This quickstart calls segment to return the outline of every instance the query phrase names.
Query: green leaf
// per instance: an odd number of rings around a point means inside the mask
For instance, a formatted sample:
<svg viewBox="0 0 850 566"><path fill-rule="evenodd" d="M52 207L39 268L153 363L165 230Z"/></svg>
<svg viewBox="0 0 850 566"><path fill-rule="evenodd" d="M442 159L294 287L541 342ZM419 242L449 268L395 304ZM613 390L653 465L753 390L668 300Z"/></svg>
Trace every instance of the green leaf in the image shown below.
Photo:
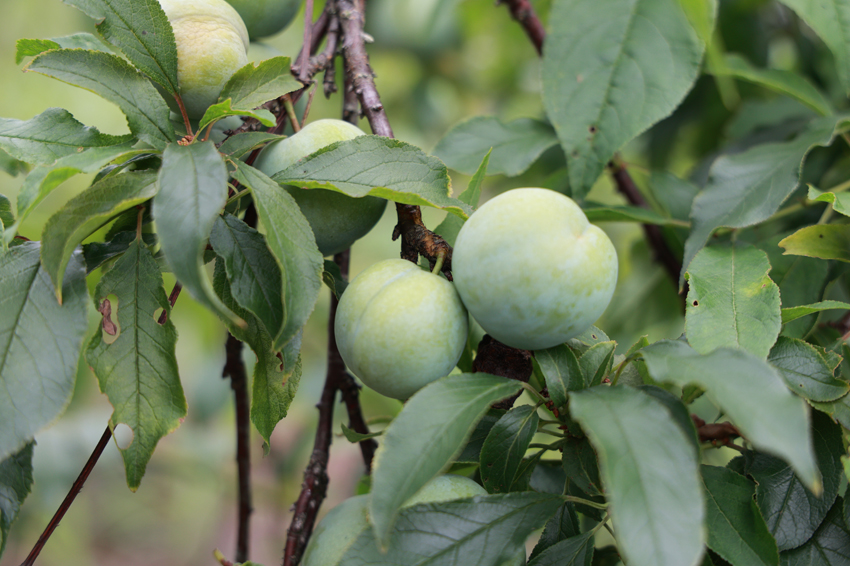
<svg viewBox="0 0 850 566"><path fill-rule="evenodd" d="M685 276L689 283L689 290L686 303L686 320L685 329L689 344L702 355L721 347L741 348L758 357L766 358L781 329L781 309L779 287L769 278L770 264L765 253L751 246L710 246L702 249L691 263Z"/></svg>
<svg viewBox="0 0 850 566"><path fill-rule="evenodd" d="M552 126L544 122L529 118L521 118L505 123L495 117L487 116L478 116L454 126L437 144L433 151L434 155L442 160L448 167L468 175L475 173L484 156L489 153L494 164L488 169L491 176L500 174L513 177L525 172L540 156L543 152L558 143L558 139Z"/></svg>
<svg viewBox="0 0 850 566"><path fill-rule="evenodd" d="M581 371L585 378L586 386L591 387L601 384L604 377L611 371L616 342L612 341L607 341L595 344L585 351L578 360Z"/></svg>
<svg viewBox="0 0 850 566"><path fill-rule="evenodd" d="M729 469L703 465L701 469L706 503L706 524L708 531L708 547L732 564L774 566L778 564L779 554L776 544L754 499L756 486L753 482Z"/></svg>
<svg viewBox="0 0 850 566"><path fill-rule="evenodd" d="M125 115L132 133L158 150L162 150L170 142L175 141L174 129L169 120L169 109L160 94L147 78L124 60L114 55L101 52L74 49L69 51L64 49L42 53L26 66L25 70L39 73L90 91L117 105Z"/></svg>
<svg viewBox="0 0 850 566"><path fill-rule="evenodd" d="M813 401L826 402L835 400L850 392L850 384L835 377L832 370L813 346L801 340L784 337L780 337L770 353L768 361L777 368L791 390L803 397Z"/></svg>
<svg viewBox="0 0 850 566"><path fill-rule="evenodd" d="M223 261L226 269L232 295L239 305L251 312L261 321L270 335L276 336L282 327L284 313L281 295L282 284L280 270L275 258L267 247L264 236L233 215L226 214L217 218L210 235L210 243L216 253Z"/></svg>
<svg viewBox="0 0 850 566"><path fill-rule="evenodd" d="M702 387L710 399L727 414L742 433L755 447L777 455L789 462L806 485L818 494L822 489L809 435L809 417L804 401L790 392L777 371L766 362L742 350L718 349L707 355L700 355L682 341L660 341L640 351L653 378L659 381L672 383L681 387L692 384Z"/></svg>
<svg viewBox="0 0 850 566"><path fill-rule="evenodd" d="M77 154L68 155L59 159L53 164L34 168L26 177L18 195L17 203L19 216L18 221L14 226L15 230L43 200L56 188L70 178L81 173L92 173L99 170L105 165L117 159L145 152L131 150L130 142L122 145L100 148L91 148Z"/></svg>
<svg viewBox="0 0 850 566"><path fill-rule="evenodd" d="M250 154L253 150L263 146L266 143L273 140L283 139L283 137L265 132L245 132L229 137L223 142L219 148L220 153L227 155L234 159L239 159Z"/></svg>
<svg viewBox="0 0 850 566"><path fill-rule="evenodd" d="M10 225L14 223L14 216L12 212L11 204L7 197L0 195L0 221L5 225Z"/></svg>
<svg viewBox="0 0 850 566"><path fill-rule="evenodd" d="M224 304L245 321L247 325L244 329L237 326L225 319L224 321L233 336L249 345L258 358L253 371L251 421L265 440L264 449L267 456L271 435L278 422L285 418L297 392L302 373L300 355L301 339L292 339L281 353L274 348L274 340L259 320L250 312L240 307L231 294L223 262L217 260L214 274L214 288Z"/></svg>
<svg viewBox="0 0 850 566"><path fill-rule="evenodd" d="M603 495L602 487L599 476L598 458L595 450L586 437L568 437L564 443L562 457L562 464L567 480L572 482L588 495L594 496Z"/></svg>
<svg viewBox="0 0 850 566"><path fill-rule="evenodd" d="M2 557L8 538L8 534L12 524L16 519L23 503L30 491L33 482L32 471L32 462L34 442L31 442L15 453L0 461L0 503L0 557Z"/></svg>
<svg viewBox="0 0 850 566"><path fill-rule="evenodd" d="M816 317L809 317L804 320L794 321L787 316L793 312L800 312L790 308L815 303L821 299L828 277L829 263L817 259L800 256L787 256L782 254L782 249L777 245L783 236L778 235L758 245L766 253L771 266L770 277L779 287L783 309L782 310L783 335L802 339L816 322Z"/></svg>
<svg viewBox="0 0 850 566"><path fill-rule="evenodd" d="M522 405L511 409L495 424L484 442L480 455L480 472L483 485L489 493L506 493L511 491L517 479L521 463L530 443L537 430L539 418L534 407L530 405Z"/></svg>
<svg viewBox="0 0 850 566"><path fill-rule="evenodd" d="M673 421L664 406L651 396L630 387L594 387L571 395L570 413L582 426L599 454L601 473L611 516L617 527L617 542L625 560L633 566L679 566L696 564L702 553L705 540L703 521L705 511L699 480L698 462L687 438Z"/></svg>
<svg viewBox="0 0 850 566"><path fill-rule="evenodd" d="M0 169L12 177L27 173L29 169L27 164L12 157L0 147Z"/></svg>
<svg viewBox="0 0 850 566"><path fill-rule="evenodd" d="M850 395L846 395L834 401L826 403L822 403L809 401L810 405L829 416L847 430L850 430Z"/></svg>
<svg viewBox="0 0 850 566"><path fill-rule="evenodd" d="M587 385L584 375L574 352L571 348L565 345L560 345L549 349L536 351L532 360L539 368L544 377L549 394L556 407L566 407L568 392L584 389Z"/></svg>
<svg viewBox="0 0 850 566"><path fill-rule="evenodd" d="M606 2L584 2L580 0L560 0L553 3L549 18L550 31L544 44L543 67L543 99L547 114L555 128L567 158L570 188L577 201L583 199L614 154L633 138L673 112L697 79L704 48L677 0L610 0Z"/></svg>
<svg viewBox="0 0 850 566"><path fill-rule="evenodd" d="M581 531L579 519L576 513L574 504L570 502L564 502L555 514L546 524L541 535L530 556L532 560L545 550L562 541L579 535Z"/></svg>
<svg viewBox="0 0 850 566"><path fill-rule="evenodd" d="M756 497L769 529L775 538L780 551L795 548L809 539L821 523L838 495L843 468L840 458L844 453L841 435L841 428L820 412L814 411L812 415L813 426L812 433L818 465L823 478L823 493L816 495L807 490L786 464L780 460L763 454L754 454L745 471L757 482Z"/></svg>
<svg viewBox="0 0 850 566"><path fill-rule="evenodd" d="M420 390L409 399L401 412L386 430L384 440L376 453L373 471L373 488L370 506L370 516L378 541L386 546L400 506L429 481L459 453L478 421L491 404L513 395L519 388L516 381L481 373L452 375L439 379Z"/></svg>
<svg viewBox="0 0 850 566"><path fill-rule="evenodd" d="M837 134L836 118L823 118L814 121L810 127L791 141L762 144L740 153L721 156L712 165L707 185L694 199L691 213L693 228L685 244L682 276L680 286L692 260L714 231L720 227L741 228L762 222L774 214L797 186L803 161L814 146L828 146Z"/></svg>
<svg viewBox="0 0 850 566"><path fill-rule="evenodd" d="M51 39L19 39L16 43L16 50L15 61L16 65L21 63L25 57L36 56L46 51L58 49L62 48L71 49L79 48L97 51L111 52L108 46L96 37L88 33L78 33Z"/></svg>
<svg viewBox="0 0 850 566"><path fill-rule="evenodd" d="M153 201L153 213L160 238L161 248L167 263L179 281L195 299L209 309L241 327L245 323L223 305L214 292L204 269L202 260L207 241L216 220L227 199L227 169L213 142L202 142L186 146L171 144L166 148L158 178L160 189Z"/></svg>
<svg viewBox="0 0 850 566"><path fill-rule="evenodd" d="M130 173L108 178L94 185L70 201L49 220L43 232L41 256L43 265L57 289L61 287L63 274L70 257L79 244L87 237L119 213L138 205L154 197L158 189L155 175L146 172ZM62 302L64 297L58 292L56 297Z"/></svg>
<svg viewBox="0 0 850 566"><path fill-rule="evenodd" d="M735 54L726 54L723 64L715 66L709 71L713 74L730 76L753 83L773 91L793 98L812 109L819 114L825 116L834 113L832 106L822 93L807 79L795 72L775 69L765 69L753 67L743 56Z"/></svg>
<svg viewBox="0 0 850 566"><path fill-rule="evenodd" d="M499 409L490 409L484 414L475 427L459 456L455 460L456 463L467 463L478 464L480 459L480 452L487 437L495 424L507 411Z"/></svg>
<svg viewBox="0 0 850 566"><path fill-rule="evenodd" d="M809 184L807 198L814 201L821 202L826 202L832 204L834 210L846 216L850 216L850 193L842 192L824 192L817 189Z"/></svg>
<svg viewBox="0 0 850 566"><path fill-rule="evenodd" d="M282 95L303 88L302 84L293 77L290 71L290 57L273 57L257 64L250 62L235 72L223 88L217 103L208 108L199 124L199 130L203 130L206 125L227 115L247 115L257 117L262 123L266 113L271 119L271 123L263 123L270 127L275 125L274 116L267 110L261 114L252 110Z"/></svg>
<svg viewBox="0 0 850 566"><path fill-rule="evenodd" d="M529 566L590 566L594 551L594 532L587 532L561 541L544 551L534 559L529 562Z"/></svg>
<svg viewBox="0 0 850 566"><path fill-rule="evenodd" d="M120 423L128 426L133 432L132 443L120 450L124 461L127 483L134 492L139 486L147 465L159 440L177 428L187 413L187 406L179 377L175 350L177 333L170 316L161 326L157 320L161 308L168 314L171 310L158 265L145 245L138 238L103 276L95 292L95 301L103 317L101 325L89 343L85 358L97 377L101 392L106 394L114 409L109 424L113 432Z"/></svg>
<svg viewBox="0 0 850 566"><path fill-rule="evenodd" d="M347 287L348 283L343 277L339 267L336 263L330 260L324 260L324 269L322 273L322 278L324 282L331 290L336 298L339 299Z"/></svg>
<svg viewBox="0 0 850 566"><path fill-rule="evenodd" d="M850 225L842 224L827 224L825 225L814 225L803 228L779 242L779 246L783 247L786 255L797 255L825 259L832 259L850 262Z"/></svg>
<svg viewBox="0 0 850 566"><path fill-rule="evenodd" d="M652 210L633 206L626 206L606 205L590 202L586 202L583 208L583 211L590 222L638 222L644 224L651 224L665 226L671 226L687 228L691 225L687 222L663 216Z"/></svg>
<svg viewBox="0 0 850 566"><path fill-rule="evenodd" d="M251 189L259 217L266 231L265 236L269 248L277 259L282 275L282 295L284 303L284 321L281 331L275 338L275 347L279 349L294 337L304 325L315 307L321 287L324 261L316 245L312 230L292 197L284 190L258 170L246 165L240 165L233 175L239 182Z"/></svg>
<svg viewBox="0 0 850 566"><path fill-rule="evenodd" d="M466 189L459 195L458 199L474 208L477 207L480 197L482 184L488 167L491 151L489 151L482 160L480 165L475 173L472 177ZM442 237L452 246L454 245L458 234L465 221L454 214L447 214L443 221L433 231ZM422 261L427 261L423 256Z"/></svg>
<svg viewBox="0 0 850 566"><path fill-rule="evenodd" d="M352 543L340 562L339 566L406 566L412 564L420 566L454 566L462 564L496 565L511 561L524 546L525 540L531 532L540 528L562 503L559 495L523 492L482 496L439 503L419 504L402 510L395 527L389 534L387 551L383 554L379 549L372 531L367 529ZM375 487L372 492L372 502L378 492Z"/></svg>
<svg viewBox="0 0 850 566"><path fill-rule="evenodd" d="M383 435L384 431L373 432L366 434L359 433L349 428L345 424L341 424L341 429L343 434L347 440L351 443L358 443L369 439L378 437Z"/></svg>
<svg viewBox="0 0 850 566"><path fill-rule="evenodd" d="M77 8L96 21L96 29L104 38L123 52L130 62L172 94L178 93L177 64L177 51L173 31L166 15L157 0L61 0L65 3Z"/></svg>
<svg viewBox="0 0 850 566"><path fill-rule="evenodd" d="M641 385L639 389L653 397L664 405L668 410L673 419L691 443L698 458L700 449L698 434L693 420L687 407L684 402L674 395L658 386L650 385Z"/></svg>
<svg viewBox="0 0 850 566"><path fill-rule="evenodd" d="M110 260L126 252L132 242L136 240L137 236L135 231L125 231L116 233L109 241L103 242L91 242L82 246L86 267L86 273L89 274ZM142 238L144 243L149 246L155 246L158 241L156 234L148 233L143 233Z"/></svg>
<svg viewBox="0 0 850 566"><path fill-rule="evenodd" d="M353 197L374 196L405 204L443 208L465 220L473 209L464 202L451 197L451 186L446 167L436 158L426 155L421 149L395 139L367 135L333 144L319 150L273 176L274 180L283 185L295 185L299 187L331 189Z"/></svg>
<svg viewBox="0 0 850 566"><path fill-rule="evenodd" d="M11 248L0 256L0 334L0 461L20 450L40 430L54 421L64 410L70 400L75 381L79 357L87 327L87 309L89 301L82 255L76 252L69 261L63 284L64 303L60 306L56 300L56 293L47 273L40 265L39 243L26 242ZM44 355L47 346L51 355Z"/></svg>
<svg viewBox="0 0 850 566"><path fill-rule="evenodd" d="M89 148L97 148L123 145L132 140L132 135L116 136L100 133L96 128L85 126L76 120L68 111L61 108L51 108L27 121L4 118L0 118L0 147L13 157L24 162L43 165L52 164L64 156L78 154Z"/></svg>
<svg viewBox="0 0 850 566"><path fill-rule="evenodd" d="M850 531L848 524L847 503L839 497L823 522L810 540L798 548L780 554L780 566L842 566L850 562Z"/></svg>
<svg viewBox="0 0 850 566"><path fill-rule="evenodd" d="M816 2L805 0L780 0L786 5L796 12L798 16L806 22L832 51L834 57L837 73L846 94L850 94L850 6L846 0L824 0Z"/></svg>

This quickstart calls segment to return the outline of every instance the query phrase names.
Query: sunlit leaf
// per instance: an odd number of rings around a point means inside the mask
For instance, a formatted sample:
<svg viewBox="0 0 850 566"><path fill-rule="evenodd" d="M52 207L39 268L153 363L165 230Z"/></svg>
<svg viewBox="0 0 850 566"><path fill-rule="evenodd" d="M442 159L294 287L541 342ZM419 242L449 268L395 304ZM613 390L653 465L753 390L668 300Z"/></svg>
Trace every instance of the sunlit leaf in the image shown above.
<svg viewBox="0 0 850 566"><path fill-rule="evenodd" d="M843 224L810 225L801 229L778 243L785 251L785 255L798 255L823 259L834 259L850 263L850 225Z"/></svg>

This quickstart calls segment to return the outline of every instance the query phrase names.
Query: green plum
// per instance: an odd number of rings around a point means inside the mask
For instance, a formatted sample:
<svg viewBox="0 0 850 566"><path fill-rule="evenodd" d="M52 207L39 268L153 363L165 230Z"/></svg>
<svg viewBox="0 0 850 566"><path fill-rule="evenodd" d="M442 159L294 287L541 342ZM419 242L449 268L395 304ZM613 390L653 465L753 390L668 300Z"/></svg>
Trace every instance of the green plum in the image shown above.
<svg viewBox="0 0 850 566"><path fill-rule="evenodd" d="M274 35L288 26L296 16L302 2L301 0L227 0L236 10L245 22L251 40Z"/></svg>
<svg viewBox="0 0 850 566"><path fill-rule="evenodd" d="M374 197L353 198L331 190L319 189L303 189L296 187L286 187L297 203L313 230L319 250L326 257L346 250L357 240L369 232L380 219L386 206L386 200ZM271 176L295 163L299 160L330 144L351 139L365 134L362 130L342 120L324 119L309 123L296 134L267 146L256 159L255 166L267 175Z"/></svg>
<svg viewBox="0 0 850 566"><path fill-rule="evenodd" d="M468 330L467 313L452 283L437 275L424 271L408 260L392 259L376 263L359 274L346 289L340 301L335 320L336 342L343 359L350 370L372 389L388 397L404 400L429 383L450 373L457 363L465 346Z"/></svg>
<svg viewBox="0 0 850 566"><path fill-rule="evenodd" d="M361 495L350 498L333 508L319 523L313 532L301 562L301 566L336 566L347 550L362 533L370 528L368 511L369 495ZM404 504L402 508L409 507L419 503L434 503L472 497L479 495L486 495L486 490L472 480L462 476L449 474L436 477ZM513 566L517 564L525 564L525 551L505 564L505 566Z"/></svg>
<svg viewBox="0 0 850 566"><path fill-rule="evenodd" d="M188 115L191 119L200 119L210 105L216 102L222 89L234 72L248 63L247 52L249 41L246 27L236 10L224 0L158 0L167 16L174 32L178 61L178 87Z"/></svg>
<svg viewBox="0 0 850 566"><path fill-rule="evenodd" d="M584 331L602 315L610 301L617 283L618 267L616 251L610 239L600 228L590 224L580 207L570 198L551 190L536 188L522 188L508 191L483 204L463 226L457 237L452 260L452 267L455 285L467 309L488 334L511 347L532 350L544 349L560 344Z"/></svg>

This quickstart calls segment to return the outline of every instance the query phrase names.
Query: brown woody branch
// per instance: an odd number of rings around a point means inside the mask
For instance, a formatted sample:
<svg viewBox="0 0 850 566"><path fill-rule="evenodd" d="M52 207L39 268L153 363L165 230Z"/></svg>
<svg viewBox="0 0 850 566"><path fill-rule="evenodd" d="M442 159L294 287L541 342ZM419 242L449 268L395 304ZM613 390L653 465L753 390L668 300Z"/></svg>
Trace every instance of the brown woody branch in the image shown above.
<svg viewBox="0 0 850 566"><path fill-rule="evenodd" d="M528 0L502 0L498 3L506 4L513 18L522 26L535 48L540 56L543 52L543 45L546 33L542 23Z"/></svg>
<svg viewBox="0 0 850 566"><path fill-rule="evenodd" d="M531 351L512 348L485 334L478 346L476 355L472 367L473 372L483 372L527 383L533 371ZM522 391L513 396L492 405L496 409L510 409L515 401L520 395Z"/></svg>
<svg viewBox="0 0 850 566"><path fill-rule="evenodd" d="M235 411L236 417L237 447L236 454L238 477L238 524L237 533L236 562L247 562L249 553L250 516L253 510L252 505L250 470L250 403L248 391L248 381L246 369L242 357L243 343L229 334L226 343L226 361L223 370L223 377L229 377L234 394Z"/></svg>
<svg viewBox="0 0 850 566"><path fill-rule="evenodd" d="M350 89L357 96L363 114L369 122L372 132L376 135L393 138L394 135L374 81L374 74L370 66L363 31L364 18L361 4L350 0L337 0L336 4L343 36L342 48L345 66L347 90ZM450 271L451 247L444 239L427 229L422 221L419 207L396 203L398 222L393 234L393 240L402 237L402 246L401 257L417 263L419 254L426 257L433 268L439 256L444 256L445 262L442 271L451 279Z"/></svg>
<svg viewBox="0 0 850 566"><path fill-rule="evenodd" d="M359 387L346 370L344 362L336 345L334 321L339 300L332 294L328 329L328 365L325 383L319 404L319 419L312 454L304 475L301 494L295 504L293 518L288 531L282 566L293 566L299 563L313 529L320 506L326 495L328 482L327 470L333 425L333 411L337 391L341 392L349 417L350 429L366 435L369 431L362 414L359 402ZM370 471L373 457L377 445L372 438L359 443L368 472ZM343 277L347 277L350 253L348 250L334 256L334 260L340 268Z"/></svg>
<svg viewBox="0 0 850 566"><path fill-rule="evenodd" d="M736 438L742 437L739 430L735 426L728 422L718 423L707 423L702 419L695 415L691 415L692 420L697 429L698 436L701 443L709 442L716 445L719 444L732 447L737 447L731 443Z"/></svg>
<svg viewBox="0 0 850 566"><path fill-rule="evenodd" d="M681 260L673 253L667 243L659 226L650 224L642 224L643 231L650 246L653 250L655 260L662 265L673 282L678 285L682 264ZM649 208L648 204L628 173L624 164L619 163L615 160L609 166L618 189L626 198L630 204L643 208Z"/></svg>

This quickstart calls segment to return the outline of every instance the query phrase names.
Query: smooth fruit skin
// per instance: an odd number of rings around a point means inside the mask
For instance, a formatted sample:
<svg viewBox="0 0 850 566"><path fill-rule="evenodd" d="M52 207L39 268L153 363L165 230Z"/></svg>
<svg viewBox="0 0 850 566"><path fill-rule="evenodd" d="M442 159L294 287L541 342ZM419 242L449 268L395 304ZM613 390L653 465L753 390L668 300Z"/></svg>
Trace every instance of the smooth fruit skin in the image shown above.
<svg viewBox="0 0 850 566"><path fill-rule="evenodd" d="M600 317L609 303L616 285L618 270L616 251L608 236L599 228L589 223L583 212L573 200L555 191L537 188L522 188L508 191L486 202L472 215L459 232L453 253L452 266L455 285L469 312L488 334L511 347L531 350L546 349L560 344L584 331Z"/></svg>
<svg viewBox="0 0 850 566"><path fill-rule="evenodd" d="M247 52L249 42L247 30L238 13L224 0L158 0L165 12L173 29L176 43L178 60L178 86L189 118L200 119L208 107L216 102L222 89L234 72L248 63Z"/></svg>
<svg viewBox="0 0 850 566"><path fill-rule="evenodd" d="M391 259L374 264L359 274L346 289L340 300L335 320L336 343L346 365L366 385L385 396L404 400L429 383L450 373L462 354L468 333L467 313L452 283L405 260Z"/></svg>
<svg viewBox="0 0 850 566"><path fill-rule="evenodd" d="M313 230L319 249L324 256L334 255L350 248L353 243L370 231L380 219L386 206L386 200L374 197L353 198L331 190L319 189L303 189L296 187L285 187L298 204ZM366 133L355 126L342 120L324 119L309 123L296 134L267 146L259 155L254 166L270 177L301 159L332 143L353 139Z"/></svg>
<svg viewBox="0 0 850 566"><path fill-rule="evenodd" d="M242 18L252 41L256 39L273 35L287 27L292 21L300 8L301 0L227 0L236 10Z"/></svg>
<svg viewBox="0 0 850 566"><path fill-rule="evenodd" d="M370 528L368 511L369 495L359 495L346 500L335 507L324 517L314 529L301 561L301 566L334 566L338 564L345 553L362 532ZM447 474L433 479L401 507L405 508L420 503L433 503L472 497L479 495L486 495L486 490L472 480L462 476ZM522 556L508 562L506 566L514 564L525 564L525 552Z"/></svg>

